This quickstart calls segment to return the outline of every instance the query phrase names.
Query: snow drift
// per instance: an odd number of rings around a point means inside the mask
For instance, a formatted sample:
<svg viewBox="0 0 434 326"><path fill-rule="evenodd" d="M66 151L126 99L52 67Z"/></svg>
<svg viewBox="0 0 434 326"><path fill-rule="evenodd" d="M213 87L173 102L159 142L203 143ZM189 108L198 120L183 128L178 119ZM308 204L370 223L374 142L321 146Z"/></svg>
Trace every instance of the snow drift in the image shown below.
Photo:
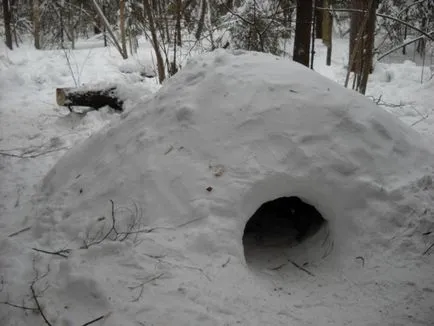
<svg viewBox="0 0 434 326"><path fill-rule="evenodd" d="M422 255L428 246L426 232L433 229L434 187L432 183L434 155L420 135L366 99L289 60L258 53L217 51L191 61L152 98L123 115L121 121L109 126L66 154L45 178L27 213L26 222L33 224L30 240L45 249L71 248L73 253L67 260L50 262L55 265L49 275L52 286L44 295L51 304L51 318L71 322L74 310L85 321L111 310L106 325L134 325L137 320L163 325L218 325L239 323L245 325L325 324L325 320L336 325L352 322L356 325L410 323L412 317L428 324L433 312L429 302L433 299L433 288L431 255ZM292 241L267 246L242 239L245 226L258 208L266 202L285 196L296 196L317 209L326 221L318 232L302 242ZM410 288L391 295L379 294L372 289L374 281L389 287L411 281ZM113 234L101 240L114 216L118 232L131 232L135 236L125 241L113 241ZM392 265L402 269L410 261L417 261L418 271L399 270L391 280L386 273ZM165 277L143 292L147 277L158 272ZM69 310L64 310L59 298L68 301ZM408 292L418 296L419 300L409 300ZM136 284L140 295L130 294ZM13 240L7 240L11 249Z"/></svg>

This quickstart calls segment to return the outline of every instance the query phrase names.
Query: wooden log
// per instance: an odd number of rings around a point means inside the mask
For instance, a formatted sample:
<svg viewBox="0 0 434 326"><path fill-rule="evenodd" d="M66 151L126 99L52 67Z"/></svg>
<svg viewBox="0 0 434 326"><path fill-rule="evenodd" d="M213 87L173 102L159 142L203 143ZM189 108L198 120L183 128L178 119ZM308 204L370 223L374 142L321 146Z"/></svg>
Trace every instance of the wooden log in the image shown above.
<svg viewBox="0 0 434 326"><path fill-rule="evenodd" d="M116 90L116 86L112 86L103 88L97 86L93 87L85 86L86 87L70 88L56 88L56 100L58 105L68 107L72 111L71 107L76 106L84 106L93 108L97 110L107 105L118 111L123 111L123 101L117 97Z"/></svg>

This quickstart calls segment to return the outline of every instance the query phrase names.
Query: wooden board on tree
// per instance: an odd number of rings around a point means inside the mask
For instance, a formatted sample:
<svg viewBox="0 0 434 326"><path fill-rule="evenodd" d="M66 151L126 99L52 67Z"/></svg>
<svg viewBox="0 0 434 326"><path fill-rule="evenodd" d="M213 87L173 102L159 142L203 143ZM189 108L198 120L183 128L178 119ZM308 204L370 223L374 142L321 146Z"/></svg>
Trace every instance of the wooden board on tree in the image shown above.
<svg viewBox="0 0 434 326"><path fill-rule="evenodd" d="M105 106L109 106L117 111L123 111L123 100L119 99L117 92L117 87L112 85L110 86L102 86L96 85L94 86L87 86L72 88L56 88L56 100L58 105L68 107L72 112L72 107L77 106L85 106L97 110Z"/></svg>

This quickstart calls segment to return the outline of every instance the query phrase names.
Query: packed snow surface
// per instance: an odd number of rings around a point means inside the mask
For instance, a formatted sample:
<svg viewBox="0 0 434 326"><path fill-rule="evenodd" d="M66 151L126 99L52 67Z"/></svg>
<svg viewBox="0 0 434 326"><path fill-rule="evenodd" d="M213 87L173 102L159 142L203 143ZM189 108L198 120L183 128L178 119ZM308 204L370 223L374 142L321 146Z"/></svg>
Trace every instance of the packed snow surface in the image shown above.
<svg viewBox="0 0 434 326"><path fill-rule="evenodd" d="M434 225L434 154L429 145L418 133L367 99L291 61L264 54L218 51L193 59L153 97L145 100L62 157L44 179L36 194L18 217L21 227L31 227L30 231L1 239L0 263L3 301L32 305L30 283L36 289L46 316L55 325L80 325L104 315L100 325L431 325L434 319L434 258L427 250ZM283 196L296 196L317 208L327 222L316 234L300 243L292 241L282 245L257 244L247 249L242 237L246 223L262 204ZM43 325L42 316L1 305L4 325ZM36 251L31 248L59 253L54 255Z"/></svg>

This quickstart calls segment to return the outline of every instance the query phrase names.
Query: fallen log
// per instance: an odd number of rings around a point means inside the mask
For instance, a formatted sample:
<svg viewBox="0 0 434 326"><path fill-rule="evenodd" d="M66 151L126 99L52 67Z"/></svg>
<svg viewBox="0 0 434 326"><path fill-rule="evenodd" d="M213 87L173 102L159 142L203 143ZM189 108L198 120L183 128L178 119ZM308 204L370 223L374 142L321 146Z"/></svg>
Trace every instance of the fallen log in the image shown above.
<svg viewBox="0 0 434 326"><path fill-rule="evenodd" d="M105 106L109 106L115 110L119 111L123 111L123 101L117 97L116 86L112 86L103 88L96 86L95 87L83 86L84 87L72 88L56 88L56 100L58 105L68 107L72 111L72 106L84 106L93 108L97 110Z"/></svg>

